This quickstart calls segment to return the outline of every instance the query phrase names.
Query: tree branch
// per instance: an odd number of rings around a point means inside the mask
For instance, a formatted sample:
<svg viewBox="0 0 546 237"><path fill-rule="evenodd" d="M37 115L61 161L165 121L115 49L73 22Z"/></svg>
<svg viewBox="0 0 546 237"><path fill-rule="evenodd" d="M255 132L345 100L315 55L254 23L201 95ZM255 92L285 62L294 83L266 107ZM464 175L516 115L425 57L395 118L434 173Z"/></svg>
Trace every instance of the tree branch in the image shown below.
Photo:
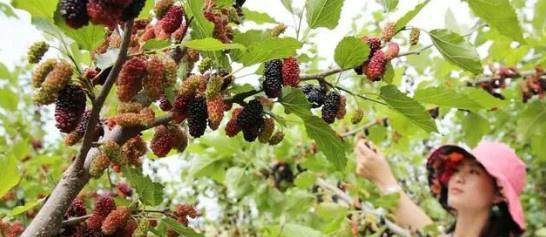
<svg viewBox="0 0 546 237"><path fill-rule="evenodd" d="M126 24L123 40L119 54L117 59L105 82L99 95L93 102L92 110L89 119L88 123L86 127L84 136L80 152L78 156L75 161L75 166L77 169L81 169L85 161L85 158L88 152L91 147L92 138L93 138L94 129L99 120L99 115L103 105L112 87L118 76L122 66L127 58L127 53L131 37L132 31L133 21L131 18Z"/></svg>

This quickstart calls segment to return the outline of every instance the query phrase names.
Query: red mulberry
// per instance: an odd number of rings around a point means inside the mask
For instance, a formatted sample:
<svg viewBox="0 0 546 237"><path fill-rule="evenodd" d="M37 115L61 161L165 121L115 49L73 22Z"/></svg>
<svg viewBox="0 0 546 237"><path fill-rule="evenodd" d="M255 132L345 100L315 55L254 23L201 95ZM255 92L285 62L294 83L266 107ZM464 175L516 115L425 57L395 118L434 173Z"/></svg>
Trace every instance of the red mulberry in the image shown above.
<svg viewBox="0 0 546 237"><path fill-rule="evenodd" d="M208 20L214 24L213 36L218 39L224 43L228 43L231 42L232 36L232 30L230 26L228 24L228 18L224 16L215 14L209 11L205 12L204 11L204 15L207 19Z"/></svg>
<svg viewBox="0 0 546 237"><path fill-rule="evenodd" d="M128 102L141 90L143 77L146 75L146 64L144 60L140 58L133 58L124 63L118 78L117 83L118 88L117 92L119 100L123 102Z"/></svg>
<svg viewBox="0 0 546 237"><path fill-rule="evenodd" d="M131 197L133 193L132 187L131 189L127 183L121 182L116 185L117 192L118 190L123 196Z"/></svg>
<svg viewBox="0 0 546 237"><path fill-rule="evenodd" d="M196 218L198 215L197 211L195 209L192 205L186 204L177 204L175 208L174 215L178 217L183 216L188 216L192 218Z"/></svg>
<svg viewBox="0 0 546 237"><path fill-rule="evenodd" d="M389 61L398 56L399 52L400 49L398 44L394 42L390 42L388 45L386 50L384 54L385 60Z"/></svg>
<svg viewBox="0 0 546 237"><path fill-rule="evenodd" d="M102 0L88 0L87 5L87 13L90 19L93 24L103 24L111 29L113 29L118 22L123 12L124 8L110 4Z"/></svg>
<svg viewBox="0 0 546 237"><path fill-rule="evenodd" d="M222 89L222 87L223 81L221 76L217 75L211 75L207 82L206 88L206 92L205 92L207 100L211 100L212 98L216 98L220 93Z"/></svg>
<svg viewBox="0 0 546 237"><path fill-rule="evenodd" d="M121 148L122 157L123 156L124 156L128 158L130 164L139 166L141 164L140 157L147 153L147 149L146 145L140 135L138 135L128 140Z"/></svg>
<svg viewBox="0 0 546 237"><path fill-rule="evenodd" d="M208 114L207 109L207 105L204 97L198 97L191 101L188 108L188 121L189 133L194 137L199 137L203 135L206 129L207 123Z"/></svg>
<svg viewBox="0 0 546 237"><path fill-rule="evenodd" d="M79 197L78 197L73 200L71 205L68 209L65 214L65 218L83 216L87 214L87 212L84 201Z"/></svg>
<svg viewBox="0 0 546 237"><path fill-rule="evenodd" d="M183 152L186 148L188 143L188 139L187 136L186 131L182 129L177 125L175 126L170 126L169 128L169 132L171 133L174 138L175 142L174 143L174 148L178 150L179 152Z"/></svg>
<svg viewBox="0 0 546 237"><path fill-rule="evenodd" d="M284 59L284 61L282 67L282 72L283 84L285 85L289 85L296 88L300 80L299 74L300 72L299 66L297 60L293 57L289 57L291 58Z"/></svg>
<svg viewBox="0 0 546 237"><path fill-rule="evenodd" d="M311 104L311 108L316 108L321 107L324 101L324 97L326 96L326 92L320 88L312 85L311 84L307 84L303 86L302 90L310 104Z"/></svg>
<svg viewBox="0 0 546 237"><path fill-rule="evenodd" d="M163 64L161 58L157 57L152 57L147 63L146 67L147 73L144 79L144 89L147 95L150 100L154 101L158 100L164 91L164 69Z"/></svg>
<svg viewBox="0 0 546 237"><path fill-rule="evenodd" d="M130 211L128 208L124 207L120 207L109 214L108 215L103 222L101 228L103 233L107 235L113 234L116 230L125 226L127 222L130 217Z"/></svg>
<svg viewBox="0 0 546 237"><path fill-rule="evenodd" d="M374 81L378 81L383 75L385 71L386 62L384 53L379 50L374 53L374 54L368 63L364 65L364 72L369 80Z"/></svg>
<svg viewBox="0 0 546 237"><path fill-rule="evenodd" d="M173 136L169 133L169 129L164 125L160 125L155 128L155 132L150 144L150 147L154 154L159 157L163 157L167 155L173 147L175 143L175 137Z"/></svg>
<svg viewBox="0 0 546 237"><path fill-rule="evenodd" d="M282 61L277 59L278 60L272 60L264 63L264 75L263 88L267 96L271 98L276 98L280 96L282 92L283 76L283 65Z"/></svg>
<svg viewBox="0 0 546 237"><path fill-rule="evenodd" d="M228 122L225 128L225 132L228 137L233 137L238 134L241 130L237 123L237 118L241 112L242 110L242 108L237 108L233 111L232 116L232 117Z"/></svg>
<svg viewBox="0 0 546 237"><path fill-rule="evenodd" d="M162 28L165 33L170 34L176 31L177 28L181 25L183 18L183 13L184 15L183 9L179 6L172 5L169 9L161 19L158 24L160 24Z"/></svg>
<svg viewBox="0 0 546 237"><path fill-rule="evenodd" d="M172 108L173 107L171 103L166 96L161 96L159 100L159 108L163 111L170 111Z"/></svg>
<svg viewBox="0 0 546 237"><path fill-rule="evenodd" d="M340 96L338 93L334 92L329 92L325 98L324 104L322 108L322 119L328 123L332 123L334 122L338 112L340 104Z"/></svg>
<svg viewBox="0 0 546 237"><path fill-rule="evenodd" d="M339 119L343 119L346 113L346 97L344 96L340 96L340 100L338 110L336 116Z"/></svg>
<svg viewBox="0 0 546 237"><path fill-rule="evenodd" d="M209 122L209 126L212 130L216 130L219 126L223 118L224 114L224 102L223 97L220 93L213 98L207 101L208 118Z"/></svg>
<svg viewBox="0 0 546 237"><path fill-rule="evenodd" d="M46 42L42 41L40 41L32 44L29 49L27 55L28 62L32 64L37 63L40 61L43 56L47 51L49 47L49 46Z"/></svg>
<svg viewBox="0 0 546 237"><path fill-rule="evenodd" d="M363 41L367 42L370 49L369 59L370 58L377 50L381 49L381 41L379 38L373 37L363 36L362 39Z"/></svg>
<svg viewBox="0 0 546 237"><path fill-rule="evenodd" d="M60 2L59 11L60 15L62 16L68 26L77 29L88 24L89 19L86 6L88 0L63 0Z"/></svg>
<svg viewBox="0 0 546 237"><path fill-rule="evenodd" d="M56 126L61 132L68 133L72 131L76 128L79 123L82 116L85 110L86 100L85 94L83 90L80 86L72 85L68 85L59 92L56 104L55 110L55 114Z"/></svg>
<svg viewBox="0 0 546 237"><path fill-rule="evenodd" d="M237 118L237 122L238 126L242 129L245 140L250 142L254 141L257 137L259 133L260 128L264 122L263 115L262 117L263 110L263 106L258 100L254 99L247 104L243 109Z"/></svg>
<svg viewBox="0 0 546 237"><path fill-rule="evenodd" d="M178 123L182 122L187 116L187 112L189 107L190 102L194 99L190 96L184 96L180 95L175 98L175 101L172 109L173 119Z"/></svg>

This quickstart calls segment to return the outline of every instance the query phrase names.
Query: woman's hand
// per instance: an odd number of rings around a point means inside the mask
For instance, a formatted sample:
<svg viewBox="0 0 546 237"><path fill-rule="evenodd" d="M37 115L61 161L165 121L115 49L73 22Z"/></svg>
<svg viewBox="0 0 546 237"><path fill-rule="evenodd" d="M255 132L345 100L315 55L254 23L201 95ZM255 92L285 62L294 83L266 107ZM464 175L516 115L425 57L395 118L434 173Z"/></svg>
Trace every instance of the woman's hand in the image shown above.
<svg viewBox="0 0 546 237"><path fill-rule="evenodd" d="M396 180L393 175L388 163L384 157L384 156L370 141L366 141L361 135L357 135L354 151L356 155L357 160L357 164L356 173L360 176L365 178L375 183L379 188L383 190L397 184Z"/></svg>

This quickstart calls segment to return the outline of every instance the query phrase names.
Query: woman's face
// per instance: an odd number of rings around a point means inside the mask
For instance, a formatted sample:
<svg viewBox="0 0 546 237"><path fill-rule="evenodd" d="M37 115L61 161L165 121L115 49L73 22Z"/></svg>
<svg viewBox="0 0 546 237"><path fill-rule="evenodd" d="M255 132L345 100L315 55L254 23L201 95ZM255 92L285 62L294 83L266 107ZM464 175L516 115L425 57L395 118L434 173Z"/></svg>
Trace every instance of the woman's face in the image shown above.
<svg viewBox="0 0 546 237"><path fill-rule="evenodd" d="M494 178L485 171L484 169L475 159L464 158L456 168L448 183L448 205L457 211L466 210L488 210L496 203L502 201L502 197L498 191Z"/></svg>

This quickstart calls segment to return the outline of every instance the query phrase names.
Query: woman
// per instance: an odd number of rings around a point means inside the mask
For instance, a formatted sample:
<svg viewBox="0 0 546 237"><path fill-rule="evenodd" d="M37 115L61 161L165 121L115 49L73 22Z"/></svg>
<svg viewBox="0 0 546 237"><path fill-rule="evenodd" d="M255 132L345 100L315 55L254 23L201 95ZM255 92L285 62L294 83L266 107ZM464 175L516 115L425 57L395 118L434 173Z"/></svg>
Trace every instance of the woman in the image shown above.
<svg viewBox="0 0 546 237"><path fill-rule="evenodd" d="M429 154L427 161L427 166L429 186L433 195L450 214L454 215L456 220L453 226L449 228L445 237L510 237L521 236L526 226L520 201L519 196L523 190L526 172L524 163L518 158L514 151L504 144L489 142L482 142L471 152L458 146L450 145L441 146ZM394 212L397 221L400 225L413 231L432 223L431 219L401 190L384 156L370 142L358 137L355 149L357 160L357 174L375 183L383 194L401 192L400 204Z"/></svg>

